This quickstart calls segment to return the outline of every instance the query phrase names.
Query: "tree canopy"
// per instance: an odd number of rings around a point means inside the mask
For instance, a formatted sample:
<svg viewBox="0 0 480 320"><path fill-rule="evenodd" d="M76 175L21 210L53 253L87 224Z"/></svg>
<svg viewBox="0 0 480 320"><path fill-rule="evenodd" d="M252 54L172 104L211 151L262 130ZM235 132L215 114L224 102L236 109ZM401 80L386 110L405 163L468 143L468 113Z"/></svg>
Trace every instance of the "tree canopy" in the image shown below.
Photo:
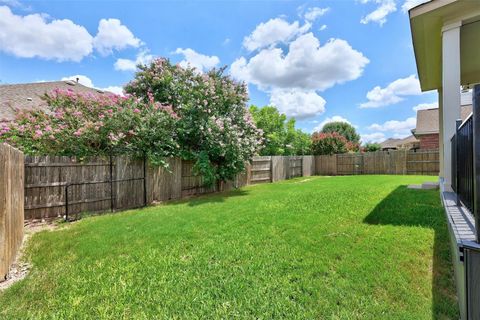
<svg viewBox="0 0 480 320"><path fill-rule="evenodd" d="M358 135L355 128L350 124L346 122L338 121L334 121L336 122L330 122L324 125L321 131L323 133L331 133L336 132L338 133L347 139L347 141L357 144L359 144L360 140L360 135Z"/></svg>
<svg viewBox="0 0 480 320"><path fill-rule="evenodd" d="M260 155L302 155L311 153L311 142L310 135L295 127L295 119L293 118L287 119L286 115L280 113L276 107L272 106L266 106L261 108L251 105L250 111L257 127L263 131L263 146L260 151Z"/></svg>
<svg viewBox="0 0 480 320"><path fill-rule="evenodd" d="M47 111L31 111L19 114L16 120L9 124L0 124L0 141L7 141L18 146L28 154L49 154L78 156L105 155L114 152L119 152L137 157L146 156L155 164L166 165L165 157L176 156L195 161L194 171L203 176L206 185L211 185L216 181L232 180L236 174L244 171L245 165L258 150L262 141L262 132L257 129L246 104L248 97L246 85L238 82L224 74L224 69L214 69L204 74L193 68L185 68L171 64L169 60L160 58L146 65L141 65L133 80L125 86L126 97L112 95L102 98L73 93L73 91L55 92L44 97L51 109Z"/></svg>
<svg viewBox="0 0 480 320"><path fill-rule="evenodd" d="M373 152L381 150L381 145L378 143L366 143L363 147L363 151L366 152Z"/></svg>

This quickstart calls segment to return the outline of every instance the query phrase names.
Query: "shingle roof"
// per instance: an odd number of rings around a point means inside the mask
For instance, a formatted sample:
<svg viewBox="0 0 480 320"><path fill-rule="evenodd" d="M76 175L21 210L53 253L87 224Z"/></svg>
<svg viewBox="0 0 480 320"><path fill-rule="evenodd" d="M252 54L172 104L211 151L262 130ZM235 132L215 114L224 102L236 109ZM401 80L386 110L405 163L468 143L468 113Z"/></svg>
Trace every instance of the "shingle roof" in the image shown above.
<svg viewBox="0 0 480 320"><path fill-rule="evenodd" d="M412 135L399 139L390 138L380 143L382 149L391 149L404 148L413 147L415 143L419 143L419 140Z"/></svg>
<svg viewBox="0 0 480 320"><path fill-rule="evenodd" d="M393 149L397 148L398 143L403 139L398 139L390 138L380 143L380 145L382 149Z"/></svg>
<svg viewBox="0 0 480 320"><path fill-rule="evenodd" d="M432 108L434 109L417 110L417 120L416 127L414 130L415 135L438 133L439 131L439 108ZM464 120L469 116L472 111L472 105L463 105L461 108L461 119Z"/></svg>
<svg viewBox="0 0 480 320"><path fill-rule="evenodd" d="M10 121L15 118L16 110L22 110L45 109L47 106L45 102L42 98L46 93L50 93L55 89L65 90L69 89L79 93L89 93L95 95L102 95L106 93L101 90L84 86L74 81L69 80L67 81L43 82L34 83L14 84L0 85L0 122L5 121Z"/></svg>

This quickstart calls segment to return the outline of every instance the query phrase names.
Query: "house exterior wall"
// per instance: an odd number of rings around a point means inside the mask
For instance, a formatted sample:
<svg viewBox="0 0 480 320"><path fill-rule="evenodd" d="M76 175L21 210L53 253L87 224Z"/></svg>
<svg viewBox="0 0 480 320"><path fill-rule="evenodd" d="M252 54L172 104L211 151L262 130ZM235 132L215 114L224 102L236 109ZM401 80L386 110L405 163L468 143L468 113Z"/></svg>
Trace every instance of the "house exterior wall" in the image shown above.
<svg viewBox="0 0 480 320"><path fill-rule="evenodd" d="M427 134L419 136L418 135L418 139L420 140L420 149L438 149L439 147L439 134L437 133L433 133L435 134Z"/></svg>

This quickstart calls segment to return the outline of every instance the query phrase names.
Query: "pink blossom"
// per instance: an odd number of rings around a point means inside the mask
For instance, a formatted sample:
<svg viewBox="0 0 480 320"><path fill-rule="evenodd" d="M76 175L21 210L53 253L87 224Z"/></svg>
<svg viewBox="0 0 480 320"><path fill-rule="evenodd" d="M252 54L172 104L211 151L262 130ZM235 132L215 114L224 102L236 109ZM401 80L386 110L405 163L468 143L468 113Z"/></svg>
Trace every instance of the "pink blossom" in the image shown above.
<svg viewBox="0 0 480 320"><path fill-rule="evenodd" d="M136 108L132 111L135 113L140 113L140 110L137 108Z"/></svg>

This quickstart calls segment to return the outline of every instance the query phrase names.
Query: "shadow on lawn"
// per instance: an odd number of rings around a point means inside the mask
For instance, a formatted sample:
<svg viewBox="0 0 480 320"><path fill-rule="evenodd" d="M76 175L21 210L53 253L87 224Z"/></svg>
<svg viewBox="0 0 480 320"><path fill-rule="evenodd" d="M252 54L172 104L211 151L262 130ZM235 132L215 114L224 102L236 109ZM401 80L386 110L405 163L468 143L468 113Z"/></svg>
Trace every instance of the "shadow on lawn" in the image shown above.
<svg viewBox="0 0 480 320"><path fill-rule="evenodd" d="M439 198L438 191L434 190L415 190L409 189L405 186L401 186L396 189L380 202L368 216L364 220L364 222L373 225L413 226L433 229L435 232L433 254L432 285L432 295L433 299L432 303L433 319L458 319L459 317L456 307L455 285L451 260L448 231Z"/></svg>
<svg viewBox="0 0 480 320"><path fill-rule="evenodd" d="M211 193L207 193L195 195L183 201L187 201L189 206L197 206L205 204L214 203L220 203L224 202L227 198L240 197L247 196L250 192L242 189L236 189L234 190Z"/></svg>

